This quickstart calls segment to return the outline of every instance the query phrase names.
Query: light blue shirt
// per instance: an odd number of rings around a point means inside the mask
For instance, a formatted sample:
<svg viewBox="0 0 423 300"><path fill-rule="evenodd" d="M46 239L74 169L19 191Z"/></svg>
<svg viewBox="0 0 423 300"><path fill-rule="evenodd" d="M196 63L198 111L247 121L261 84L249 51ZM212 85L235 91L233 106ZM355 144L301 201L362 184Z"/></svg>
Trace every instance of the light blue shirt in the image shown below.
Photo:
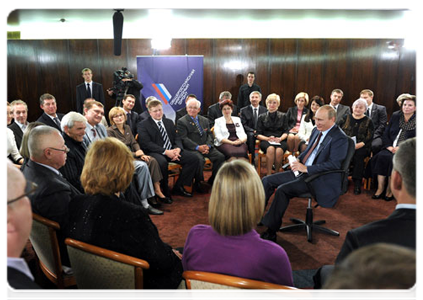
<svg viewBox="0 0 423 300"><path fill-rule="evenodd" d="M321 144L324 140L324 139L328 132L332 129L335 124L334 125L325 131L321 131L322 135L320 139L319 144L315 147L313 151L308 158L305 164L306 166L310 166L312 165L319 148Z"/></svg>
<svg viewBox="0 0 423 300"><path fill-rule="evenodd" d="M396 207L396 209L416 209L416 204L397 204Z"/></svg>
<svg viewBox="0 0 423 300"><path fill-rule="evenodd" d="M34 278L26 262L23 258L7 257L7 266L15 269L23 273L27 276L33 281L34 281Z"/></svg>

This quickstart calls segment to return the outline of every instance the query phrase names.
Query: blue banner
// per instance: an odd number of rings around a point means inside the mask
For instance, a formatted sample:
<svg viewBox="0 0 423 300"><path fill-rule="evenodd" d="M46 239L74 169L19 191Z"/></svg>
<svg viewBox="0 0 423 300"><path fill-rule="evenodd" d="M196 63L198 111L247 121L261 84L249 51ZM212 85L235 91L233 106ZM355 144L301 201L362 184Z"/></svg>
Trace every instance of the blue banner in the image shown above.
<svg viewBox="0 0 423 300"><path fill-rule="evenodd" d="M164 113L167 118L174 120L178 109L185 107L185 100L188 94L195 94L198 100L202 102L203 96L203 56L137 56L137 71L138 79L143 85L141 92L142 97L141 102L145 108L145 98L153 96L162 101Z"/></svg>

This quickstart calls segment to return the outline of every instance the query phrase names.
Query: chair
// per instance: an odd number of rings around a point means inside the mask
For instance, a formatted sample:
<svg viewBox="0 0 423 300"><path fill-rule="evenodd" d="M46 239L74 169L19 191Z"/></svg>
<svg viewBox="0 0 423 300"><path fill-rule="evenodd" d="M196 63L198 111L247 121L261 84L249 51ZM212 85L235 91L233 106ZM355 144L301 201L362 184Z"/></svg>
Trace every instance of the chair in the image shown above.
<svg viewBox="0 0 423 300"><path fill-rule="evenodd" d="M119 253L79 241L69 238L65 240L76 281L78 289L143 289L143 270L150 268L149 263L144 260Z"/></svg>
<svg viewBox="0 0 423 300"><path fill-rule="evenodd" d="M261 177L261 159L266 157L266 155L260 148L258 151L258 156L257 171L259 176ZM282 163L284 163L286 162L288 157L290 154L286 152L285 152L283 156Z"/></svg>
<svg viewBox="0 0 423 300"><path fill-rule="evenodd" d="M61 258L59 244L56 232L60 229L60 225L56 222L50 220L33 213L33 220L32 229L30 235L30 240L33 247L38 258L40 268L49 280L54 283L57 287L61 289L75 285L76 283L75 279L73 275L65 274L61 262Z"/></svg>
<svg viewBox="0 0 423 300"><path fill-rule="evenodd" d="M308 187L309 192L298 196L300 198L308 198L308 204L306 212L306 221L295 218L291 218L290 220L295 223L295 224L282 227L278 230L283 231L289 231L303 228L306 230L308 242L312 242L312 230L318 230L325 233L336 236L339 236L339 232L322 226L319 226L327 222L325 220L313 221L313 217L312 198L316 199L315 192L311 184L312 181L321 176L333 173L341 173L342 177L342 189L341 187L342 194L346 193L348 188L348 178L349 168L350 162L354 154L355 150L355 145L354 141L350 138L348 138L348 150L347 155L343 162L342 161L341 169L333 170L328 171L317 174L310 176L304 180ZM317 203L314 207L318 207Z"/></svg>
<svg viewBox="0 0 423 300"><path fill-rule="evenodd" d="M185 271L182 276L185 278L186 283L190 300L198 300L205 299L209 300L232 299L286 299L297 299L310 300L314 297L307 291L292 287L272 283L220 274L194 271Z"/></svg>

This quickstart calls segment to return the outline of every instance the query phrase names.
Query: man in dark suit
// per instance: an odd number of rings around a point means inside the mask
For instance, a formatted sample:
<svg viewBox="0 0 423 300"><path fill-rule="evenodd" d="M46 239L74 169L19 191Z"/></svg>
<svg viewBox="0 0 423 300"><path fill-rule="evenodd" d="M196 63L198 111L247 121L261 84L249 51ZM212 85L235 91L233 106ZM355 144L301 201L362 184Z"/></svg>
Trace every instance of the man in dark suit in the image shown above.
<svg viewBox="0 0 423 300"><path fill-rule="evenodd" d="M232 96L232 95L229 91L225 91L221 93L220 93L218 102L208 107L207 116L208 120L209 118L210 127L213 127L215 119L216 119L223 116L223 115L220 109L219 104L225 100L231 100ZM233 108L232 116L238 116L239 114L238 108L235 104Z"/></svg>
<svg viewBox="0 0 423 300"><path fill-rule="evenodd" d="M209 179L208 183L212 185L217 172L225 160L225 156L214 147L213 142L213 134L210 129L209 123L207 118L198 115L201 105L200 100L192 99L187 102L187 114L179 120L177 125L178 133L182 141L184 148L193 152L202 162L201 167L206 162L204 157L208 157L211 161L213 165L212 171L212 175Z"/></svg>
<svg viewBox="0 0 423 300"><path fill-rule="evenodd" d="M267 112L267 108L261 105L260 104L262 98L262 94L258 91L253 91L249 96L250 101L251 105L241 108L240 115L241 121L245 131L247 135L247 143L249 152L252 156L252 163L254 166L255 153L255 149L257 124L258 116L263 113Z"/></svg>
<svg viewBox="0 0 423 300"><path fill-rule="evenodd" d="M79 84L76 88L76 111L82 114L83 112L83 106L85 99L89 98L93 98L97 101L105 105L105 101L103 88L102 84L98 83L92 81L92 77L93 75L91 69L85 67L81 72L84 79L84 83Z"/></svg>
<svg viewBox="0 0 423 300"><path fill-rule="evenodd" d="M387 243L394 244L414 249L416 248L416 143L416 138L411 138L401 143L393 159L393 170L390 178L391 182L391 189L397 201L397 205L393 213L385 219L379 220L348 231L343 245L336 259L336 264L341 263L349 254L355 250L368 245L378 243ZM316 288L320 288L333 270L333 266L324 266L319 269L314 278Z"/></svg>
<svg viewBox="0 0 423 300"><path fill-rule="evenodd" d="M340 169L341 165L347 154L348 148L348 138L345 134L335 123L336 117L336 113L334 109L327 104L318 109L315 116L315 121L316 127L313 131L310 137L310 143L304 152L299 156L297 161L291 163L291 171L287 172L278 173L264 177L263 182L266 198L266 204L276 188L275 196L270 208L262 220L263 224L268 227L268 230L262 234L262 238L269 240L276 241L276 233L279 229L282 223L282 219L289 203L290 199L304 193L308 192L307 184L303 181L309 176L329 170ZM330 174L325 175L313 181L312 185L315 191L318 203L323 207L332 207L337 201L341 193L342 179L341 173ZM299 171L300 176L297 177L294 172Z"/></svg>
<svg viewBox="0 0 423 300"><path fill-rule="evenodd" d="M176 111L175 124L177 124L177 121L181 118L187 114L186 107L187 106L183 107ZM197 99L196 95L192 94L190 94L186 97L185 102L185 106L189 99Z"/></svg>
<svg viewBox="0 0 423 300"><path fill-rule="evenodd" d="M10 105L12 110L14 121L13 123L8 126L8 128L12 130L14 134L16 143L18 149L20 149L21 145L22 139L24 132L29 124L27 120L28 113L28 109L27 105L24 101L20 100L13 100Z"/></svg>
<svg viewBox="0 0 423 300"><path fill-rule="evenodd" d="M68 227L68 205L71 199L81 193L66 180L58 170L66 163L68 149L60 132L53 127L41 125L33 129L28 139L28 146L30 154L30 159L23 171L25 178L29 181L36 183L38 187L35 193L29 196L33 212L51 220L58 222L60 226L59 238L62 242L61 247L62 261L65 265L69 266L66 248L63 243Z"/></svg>
<svg viewBox="0 0 423 300"><path fill-rule="evenodd" d="M365 99L368 105L368 109L366 115L371 118L374 126L374 131L372 145L371 147L373 155L375 155L381 150L382 146L382 138L387 122L387 114L386 107L382 105L379 105L373 102L374 92L368 89L360 91L360 98Z"/></svg>
<svg viewBox="0 0 423 300"><path fill-rule="evenodd" d="M147 109L140 114L139 115L139 121L137 122L141 122L149 118L150 117L150 113L149 113L148 109ZM150 96L146 98L145 103L146 107L148 108L148 103L152 100L159 100L154 96ZM163 117L166 118L166 116L164 113Z"/></svg>
<svg viewBox="0 0 423 300"><path fill-rule="evenodd" d="M46 93L40 96L40 106L44 113L39 117L37 121L43 123L47 125L55 128L61 132L62 131L60 121L63 118L64 114L58 113L57 112L57 106L55 97L50 94Z"/></svg>
<svg viewBox="0 0 423 300"><path fill-rule="evenodd" d="M181 165L182 169L173 189L173 193L192 198L192 194L186 191L184 186L191 186L195 178L195 183L194 187L200 188L200 184L202 177L202 162L195 154L190 151L183 150L182 142L176 131L176 127L171 120L164 117L163 112L162 104L160 100L154 99L149 101L147 108L150 114L150 117L138 124L139 139L138 140L141 147L147 154L153 156L159 164L163 177L161 184L163 192L166 196L170 197L168 182L168 163L173 162Z"/></svg>
<svg viewBox="0 0 423 300"><path fill-rule="evenodd" d="M9 161L7 163L7 277L9 285L15 289L36 289L41 288L34 282L34 278L24 258L21 257L22 252L26 245L31 231L32 223L32 214L31 205L27 195L32 190L24 188L27 186L29 187L32 185L28 184L21 172Z"/></svg>
<svg viewBox="0 0 423 300"><path fill-rule="evenodd" d="M135 104L135 96L130 94L127 94L123 97L122 102L122 106L126 113L126 123L131 129L133 136L135 137L137 133L137 126L139 121L140 123L140 117L138 113L132 110Z"/></svg>
<svg viewBox="0 0 423 300"><path fill-rule="evenodd" d="M351 112L350 107L340 104L341 101L343 97L343 91L339 89L334 89L331 93L330 100L331 98L330 105L335 109L336 113L336 120L337 124L342 118L345 114L350 114Z"/></svg>
<svg viewBox="0 0 423 300"><path fill-rule="evenodd" d="M240 86L237 101L238 108L241 109L249 105L250 96L253 91L258 91L261 95L261 87L254 83L255 77L255 73L250 71L247 75L247 83Z"/></svg>

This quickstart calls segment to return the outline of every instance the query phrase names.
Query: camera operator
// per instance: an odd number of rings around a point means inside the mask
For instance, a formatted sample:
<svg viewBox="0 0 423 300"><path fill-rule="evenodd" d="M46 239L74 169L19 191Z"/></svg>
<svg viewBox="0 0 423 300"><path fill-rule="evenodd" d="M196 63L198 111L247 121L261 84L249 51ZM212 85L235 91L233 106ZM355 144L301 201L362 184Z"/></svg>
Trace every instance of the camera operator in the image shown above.
<svg viewBox="0 0 423 300"><path fill-rule="evenodd" d="M140 101L140 90L144 87L141 83L134 78L134 76L128 69L124 67L120 70L115 71L113 75L114 77L113 83L113 87L107 90L108 94L115 100L115 106L119 106L122 107L122 101L123 97L127 94L131 94L135 96L135 105L133 111L140 113L142 112L142 107Z"/></svg>

